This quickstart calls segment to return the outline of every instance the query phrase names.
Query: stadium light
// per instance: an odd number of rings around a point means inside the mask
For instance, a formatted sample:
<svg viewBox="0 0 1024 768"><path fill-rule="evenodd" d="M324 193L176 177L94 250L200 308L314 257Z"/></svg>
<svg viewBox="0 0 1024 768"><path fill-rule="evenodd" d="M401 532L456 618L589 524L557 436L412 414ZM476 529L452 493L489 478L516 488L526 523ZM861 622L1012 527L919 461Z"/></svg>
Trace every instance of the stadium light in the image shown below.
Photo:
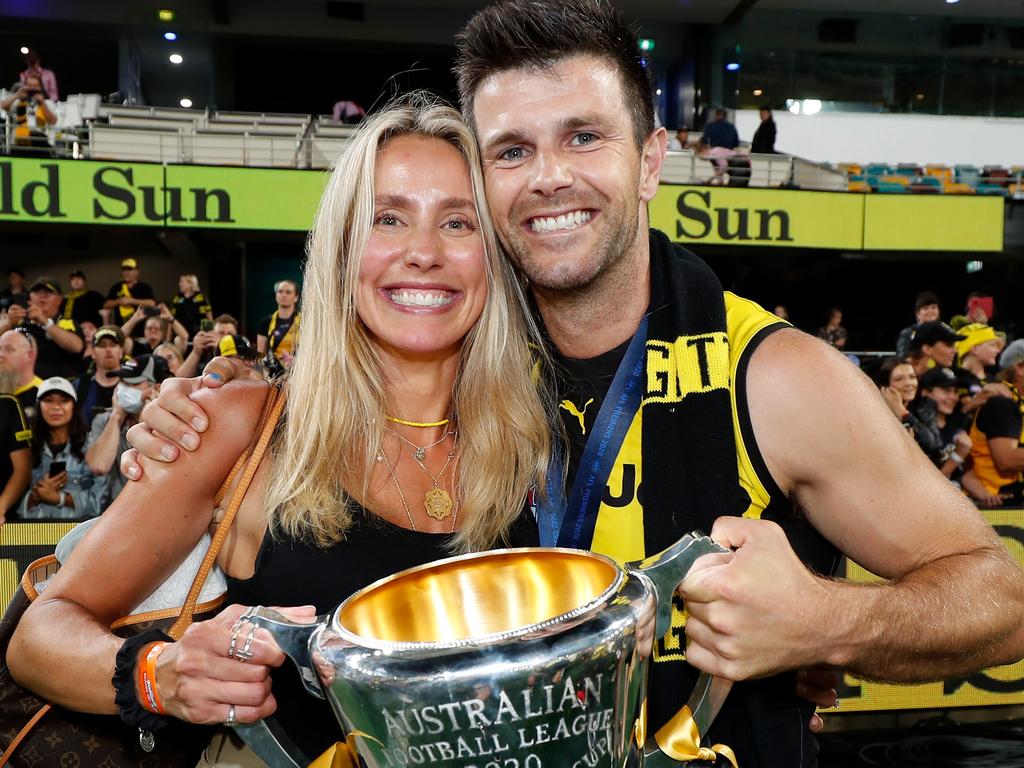
<svg viewBox="0 0 1024 768"><path fill-rule="evenodd" d="M165 32L163 36L165 40L169 41L173 41L177 40L177 33L169 31Z"/></svg>
<svg viewBox="0 0 1024 768"><path fill-rule="evenodd" d="M754 89L752 93L755 96L760 96L763 94L763 90L759 88L758 89Z"/></svg>
<svg viewBox="0 0 1024 768"><path fill-rule="evenodd" d="M956 4L960 1L958 0L945 0L946 4L951 4L949 5Z"/></svg>
<svg viewBox="0 0 1024 768"><path fill-rule="evenodd" d="M22 46L20 49L20 53L23 54L28 54L30 49L26 46Z"/></svg>
<svg viewBox="0 0 1024 768"><path fill-rule="evenodd" d="M175 17L175 11L168 9L158 9L157 14L159 21L167 23L173 22Z"/></svg>
<svg viewBox="0 0 1024 768"><path fill-rule="evenodd" d="M730 62L725 65L725 69L728 71L733 72L740 70L740 64L737 62Z"/></svg>
<svg viewBox="0 0 1024 768"><path fill-rule="evenodd" d="M187 98L182 98L179 102L180 106L187 109L193 106L192 100L186 97Z"/></svg>
<svg viewBox="0 0 1024 768"><path fill-rule="evenodd" d="M803 99L802 110L804 115L813 115L819 113L822 107L822 101L815 99Z"/></svg>
<svg viewBox="0 0 1024 768"><path fill-rule="evenodd" d="M173 64L177 65L183 63L183 58L181 54L177 53L173 53L169 55L169 61Z"/></svg>
<svg viewBox="0 0 1024 768"><path fill-rule="evenodd" d="M641 51L648 52L655 50L655 40L643 38L639 40L639 47Z"/></svg>

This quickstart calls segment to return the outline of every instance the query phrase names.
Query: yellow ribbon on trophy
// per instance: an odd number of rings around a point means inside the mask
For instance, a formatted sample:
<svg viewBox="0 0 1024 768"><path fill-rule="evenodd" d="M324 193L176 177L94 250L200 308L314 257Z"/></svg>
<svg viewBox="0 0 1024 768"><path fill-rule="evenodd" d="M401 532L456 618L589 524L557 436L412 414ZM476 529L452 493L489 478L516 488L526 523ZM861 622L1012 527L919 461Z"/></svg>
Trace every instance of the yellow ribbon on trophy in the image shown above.
<svg viewBox="0 0 1024 768"><path fill-rule="evenodd" d="M723 744L717 744L707 748L700 745L701 735L689 708L685 706L654 735L655 743L665 755L679 762L687 762L695 760L701 760L714 763L718 756L725 757L734 768L738 768L737 758L731 748ZM643 747L646 741L647 703L646 699L642 702L639 715L634 727L634 733L637 744Z"/></svg>
<svg viewBox="0 0 1024 768"><path fill-rule="evenodd" d="M346 738L346 742L337 742L323 753L310 764L307 768L360 768L355 740L356 736L373 740L380 744L381 742L368 734L358 731L352 731Z"/></svg>

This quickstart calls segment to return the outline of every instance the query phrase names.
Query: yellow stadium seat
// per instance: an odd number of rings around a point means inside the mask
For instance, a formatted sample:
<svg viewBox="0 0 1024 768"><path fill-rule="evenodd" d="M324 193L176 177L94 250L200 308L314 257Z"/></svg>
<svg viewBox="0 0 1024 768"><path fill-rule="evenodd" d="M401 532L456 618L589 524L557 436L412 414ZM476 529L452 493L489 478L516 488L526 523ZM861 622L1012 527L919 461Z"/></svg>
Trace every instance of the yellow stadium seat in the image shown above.
<svg viewBox="0 0 1024 768"><path fill-rule="evenodd" d="M925 175L935 176L941 179L952 181L953 177L953 173L952 169L944 165L927 165L925 168Z"/></svg>
<svg viewBox="0 0 1024 768"><path fill-rule="evenodd" d="M848 191L853 192L870 193L872 190L869 184L865 181L853 181L848 183Z"/></svg>
<svg viewBox="0 0 1024 768"><path fill-rule="evenodd" d="M903 186L909 186L910 180L906 175L898 174L893 174L891 175L885 175L880 177L879 181L888 183L899 184Z"/></svg>
<svg viewBox="0 0 1024 768"><path fill-rule="evenodd" d="M958 183L944 183L943 190L945 194L950 194L971 195L976 194L976 190L968 184Z"/></svg>

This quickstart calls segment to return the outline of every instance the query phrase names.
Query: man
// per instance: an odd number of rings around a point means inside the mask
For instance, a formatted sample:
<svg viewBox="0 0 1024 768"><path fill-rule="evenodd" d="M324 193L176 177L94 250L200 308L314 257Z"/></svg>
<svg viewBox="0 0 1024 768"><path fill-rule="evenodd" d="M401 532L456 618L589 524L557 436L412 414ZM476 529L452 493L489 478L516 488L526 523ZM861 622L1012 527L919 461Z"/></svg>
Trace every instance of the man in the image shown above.
<svg viewBox="0 0 1024 768"><path fill-rule="evenodd" d="M64 318L73 320L79 326L84 322L90 322L97 326L102 325L102 320L100 312L104 304L104 298L99 292L88 288L85 274L80 270L76 270L70 274L69 281L70 290L65 298L62 314Z"/></svg>
<svg viewBox="0 0 1024 768"><path fill-rule="evenodd" d="M50 126L56 124L57 120L54 103L45 97L41 79L36 75L30 74L12 95L5 99L0 99L0 110L9 111L8 119L14 124L13 137L15 147L26 147L34 154L49 150L49 139L46 131Z"/></svg>
<svg viewBox="0 0 1024 768"><path fill-rule="evenodd" d="M965 336L957 333L951 327L940 321L928 321L918 326L911 340L910 361L919 379L930 368L937 366L950 368L955 365L957 350L956 344L965 340Z"/></svg>
<svg viewBox="0 0 1024 768"><path fill-rule="evenodd" d="M0 310L6 311L13 304L20 304L27 307L28 294L25 288L25 276L21 269L13 267L8 269L8 286L4 291L0 292Z"/></svg>
<svg viewBox="0 0 1024 768"><path fill-rule="evenodd" d="M121 262L122 280L112 286L108 293L104 308L115 310L111 319L111 323L121 325L128 321L139 307L151 307L156 305L154 294L150 286L139 281L140 272L137 259L127 258Z"/></svg>
<svg viewBox="0 0 1024 768"><path fill-rule="evenodd" d="M99 496L99 507L104 510L121 491L128 479L114 466L117 457L129 447L125 437L127 430L137 422L144 403L156 396L158 384L170 376L166 361L157 356L145 355L124 362L112 375L118 377L110 409L97 415L93 420L85 447L85 460L93 474L107 479L107 490Z"/></svg>
<svg viewBox="0 0 1024 768"><path fill-rule="evenodd" d="M31 448L32 434L18 401L12 394L0 394L0 524L4 523L16 510L31 481L32 461Z"/></svg>
<svg viewBox="0 0 1024 768"><path fill-rule="evenodd" d="M274 312L261 320L256 338L256 349L260 355L264 355L269 351L286 367L290 366L295 352L302 314L298 312L299 289L297 283L291 280L279 280L275 286L275 297L277 308Z"/></svg>
<svg viewBox="0 0 1024 768"><path fill-rule="evenodd" d="M0 393L13 394L18 401L25 415L26 421L30 423L35 412L38 387L44 380L34 373L37 353L35 338L24 328L9 330L0 335Z"/></svg>
<svg viewBox="0 0 1024 768"><path fill-rule="evenodd" d="M0 321L0 334L12 328L22 328L33 335L37 345L36 374L43 379L58 376L71 379L78 375L81 356L84 349L84 341L82 333L74 321L61 317L60 308L63 299L60 284L55 278L48 276L38 276L32 283L29 294L29 305L27 309L17 305L11 306L5 320Z"/></svg>
<svg viewBox="0 0 1024 768"><path fill-rule="evenodd" d="M916 329L922 324L928 322L934 322L940 320L940 308L938 298L933 292L925 291L918 294L915 300L915 323L901 330L898 335L896 343L896 356L902 359L908 358L911 353L911 343Z"/></svg>
<svg viewBox="0 0 1024 768"><path fill-rule="evenodd" d="M651 92L635 36L617 12L600 0L507 0L479 12L459 36L459 86L463 109L480 141L488 203L504 247L528 282L557 364L551 376L567 434L570 485L577 475L598 491L585 495L566 489L570 500L591 498L598 507L570 506L566 515L537 513L544 543L570 541L624 561L655 554L692 529L703 528L734 553L703 558L680 587L689 618L676 606L672 630L656 642L648 701L649 733L656 733L684 702L696 668L738 681L707 737L733 747L742 766L812 765L815 747L804 726L811 707L794 696L791 670L825 664L896 681L933 679L1024 656L1024 584L1020 570L991 530L906 437L871 385L840 354L722 289L707 266L648 227L647 204L655 195L666 146L666 131L654 127ZM147 417L148 425L194 448L206 417L186 395L199 383L182 382ZM604 402L637 404L620 442L596 447L612 468L582 461L587 437L606 434L594 426ZM818 576L831 570L838 550L891 582L856 586ZM133 435L147 455L158 459L163 444L141 427ZM621 361L624 368L623 398L607 394ZM943 617L971 614L970 626ZM215 375L223 379L230 368L218 362Z"/></svg>
<svg viewBox="0 0 1024 768"><path fill-rule="evenodd" d="M1000 377L1010 389L1011 397L991 397L979 409L970 434L972 442L973 472L989 494L1001 497L1005 505L1018 506L1024 503L1024 339L1018 339L1007 346L999 358Z"/></svg>
<svg viewBox="0 0 1024 768"><path fill-rule="evenodd" d="M31 77L37 77L45 92L46 97L53 102L59 101L59 92L56 77L53 71L42 66L39 54L32 49L23 55L26 69L19 74L20 82L25 83Z"/></svg>
<svg viewBox="0 0 1024 768"><path fill-rule="evenodd" d="M93 343L93 372L91 376L86 374L79 377L76 388L77 399L80 404L80 412L87 427L91 426L96 415L112 407L113 394L120 379L118 373L124 357L124 334L118 326L106 325L100 327L96 332Z"/></svg>
<svg viewBox="0 0 1024 768"><path fill-rule="evenodd" d="M178 372L179 377L195 376L207 364L213 359L214 351L225 336L232 335L238 335L238 322L234 317L228 314L222 314L214 319L212 331L199 331L193 340L192 348Z"/></svg>
<svg viewBox="0 0 1024 768"><path fill-rule="evenodd" d="M735 127L727 118L727 111L722 108L716 108L714 115L715 119L706 125L701 137L701 143L713 148L718 147L735 150L740 144L738 133Z"/></svg>

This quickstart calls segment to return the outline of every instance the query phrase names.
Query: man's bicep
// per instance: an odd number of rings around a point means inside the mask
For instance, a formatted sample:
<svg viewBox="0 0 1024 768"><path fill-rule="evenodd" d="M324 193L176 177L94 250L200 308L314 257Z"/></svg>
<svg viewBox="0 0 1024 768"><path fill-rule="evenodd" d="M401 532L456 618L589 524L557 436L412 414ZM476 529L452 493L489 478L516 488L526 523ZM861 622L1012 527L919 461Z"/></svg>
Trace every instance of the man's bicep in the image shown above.
<svg viewBox="0 0 1024 768"><path fill-rule="evenodd" d="M869 381L840 354L800 332L781 332L769 338L755 354L747 371L751 418L757 442L771 472L817 530L855 562L885 578L897 577L935 559L991 545L996 537L978 513L934 467L902 429Z"/></svg>

